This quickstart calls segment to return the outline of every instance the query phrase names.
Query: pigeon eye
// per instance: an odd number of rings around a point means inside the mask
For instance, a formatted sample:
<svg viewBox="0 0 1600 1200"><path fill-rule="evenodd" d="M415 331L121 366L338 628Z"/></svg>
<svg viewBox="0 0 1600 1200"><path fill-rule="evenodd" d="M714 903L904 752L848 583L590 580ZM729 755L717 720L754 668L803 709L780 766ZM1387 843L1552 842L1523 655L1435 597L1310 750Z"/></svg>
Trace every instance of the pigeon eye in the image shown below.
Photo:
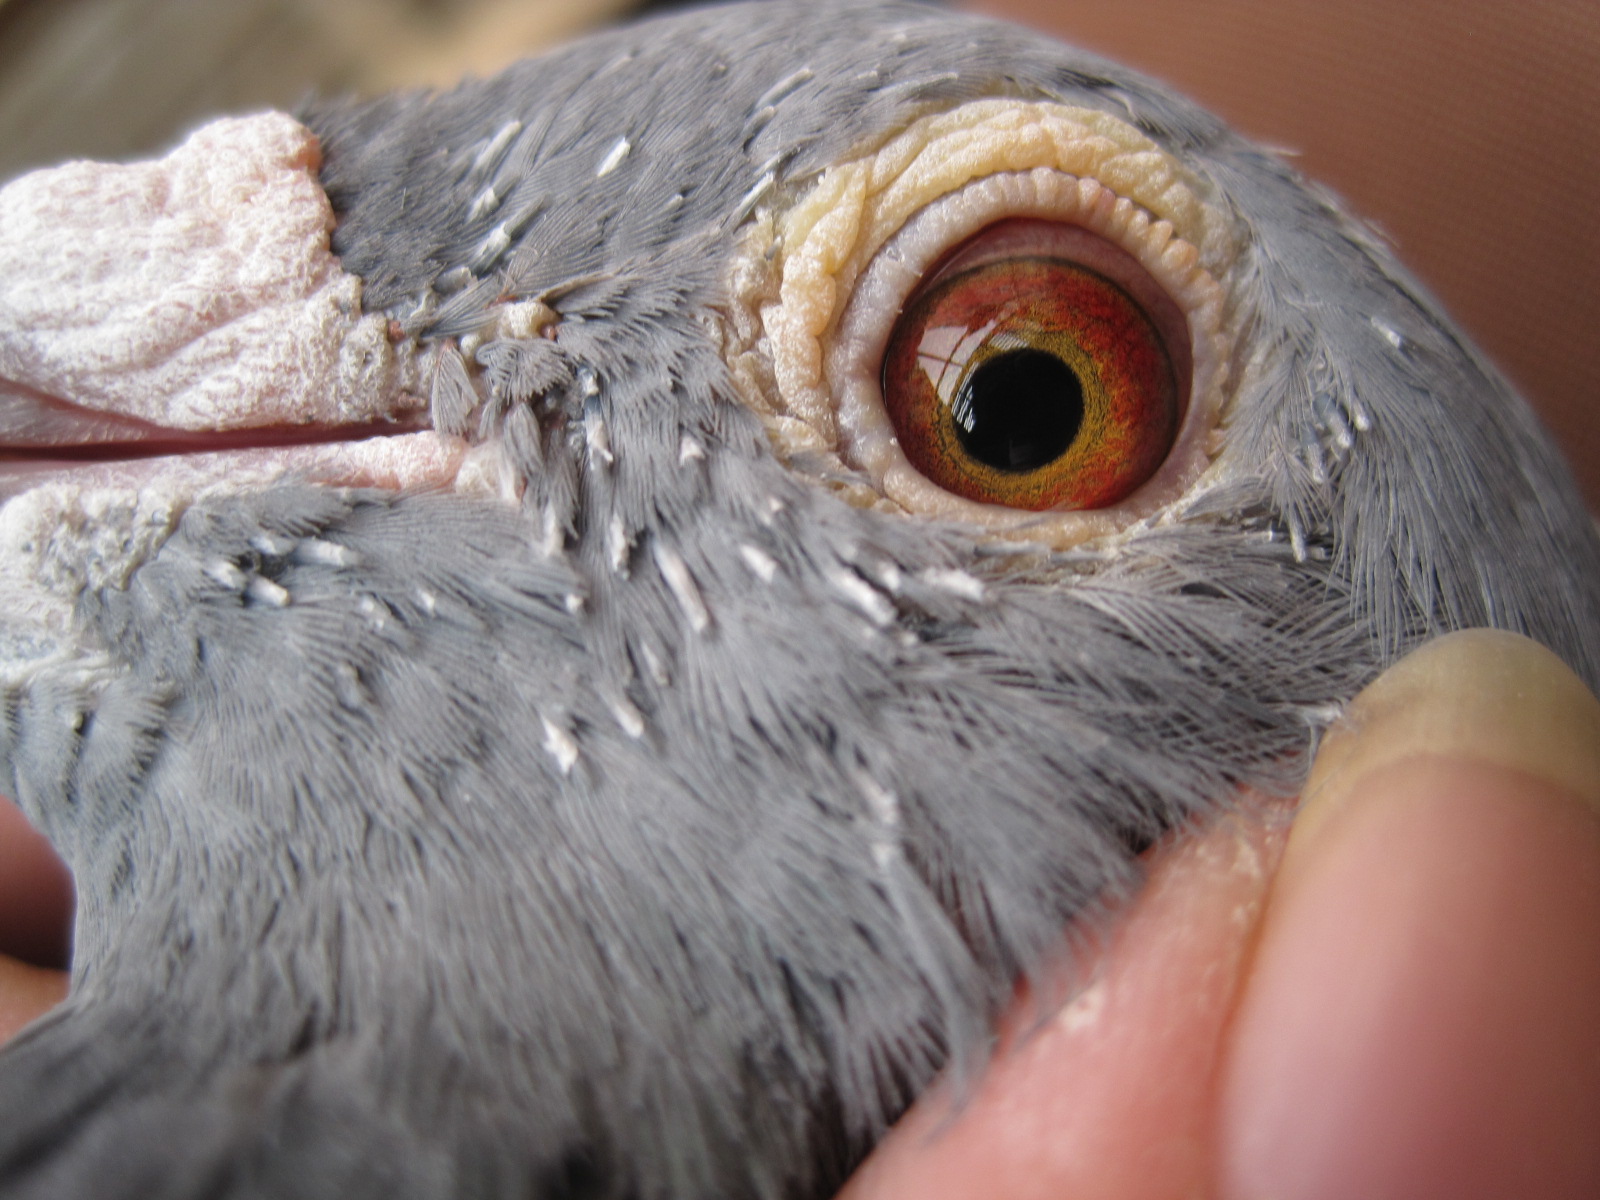
<svg viewBox="0 0 1600 1200"><path fill-rule="evenodd" d="M890 332L881 372L882 397L890 420L909 463L939 487L973 501L1035 511L1101 508L1123 500L1151 477L1170 452L1181 420L1188 382L1187 332L1182 314L1132 258L1112 244L1076 227L1038 220L1007 220L988 228L956 249L915 291Z"/></svg>
<svg viewBox="0 0 1600 1200"><path fill-rule="evenodd" d="M830 167L783 207L755 211L730 283L732 332L725 347L736 380L764 418L777 453L853 502L973 526L1062 546L1115 533L1177 501L1197 482L1215 455L1234 353L1232 330L1246 326L1244 231L1208 181L1134 127L1110 113L1040 101L991 98L921 118L873 153Z"/></svg>

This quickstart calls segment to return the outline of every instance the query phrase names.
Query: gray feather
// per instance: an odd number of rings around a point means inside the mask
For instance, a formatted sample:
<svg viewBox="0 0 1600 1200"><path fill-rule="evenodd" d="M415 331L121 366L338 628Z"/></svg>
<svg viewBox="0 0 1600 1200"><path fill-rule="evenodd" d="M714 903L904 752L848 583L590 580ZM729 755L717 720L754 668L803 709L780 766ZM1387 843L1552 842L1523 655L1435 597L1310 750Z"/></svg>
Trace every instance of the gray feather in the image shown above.
<svg viewBox="0 0 1600 1200"><path fill-rule="evenodd" d="M1132 72L1008 27L909 6L804 3L692 13L601 37L451 92L311 107L344 265L364 278L366 301L426 343L481 334L504 296L541 298L562 320L556 338L491 340L474 351L494 389L483 436L507 440L528 486L520 507L460 496L342 491L292 483L202 502L125 587L85 592L76 615L114 665L93 689L66 667L4 693L0 779L71 863L80 896L72 997L0 1054L0 1190L17 1197L821 1196L947 1062L977 1063L1013 982L1061 951L1065 922L1134 880L1134 851L1245 786L1292 794L1329 717L1384 665L1431 633L1483 623L1530 633L1600 683L1600 538L1535 422L1380 245L1280 163ZM991 95L1050 98L1118 111L1216 185L1250 232L1250 335L1270 366L1236 404L1224 451L1241 470L1113 548L999 551L961 527L854 507L774 456L758 419L738 401L708 322L754 188L794 194L821 170L928 110ZM463 371L436 384L435 420L462 429L472 406ZM962 571L982 588L940 588L935 571Z"/></svg>

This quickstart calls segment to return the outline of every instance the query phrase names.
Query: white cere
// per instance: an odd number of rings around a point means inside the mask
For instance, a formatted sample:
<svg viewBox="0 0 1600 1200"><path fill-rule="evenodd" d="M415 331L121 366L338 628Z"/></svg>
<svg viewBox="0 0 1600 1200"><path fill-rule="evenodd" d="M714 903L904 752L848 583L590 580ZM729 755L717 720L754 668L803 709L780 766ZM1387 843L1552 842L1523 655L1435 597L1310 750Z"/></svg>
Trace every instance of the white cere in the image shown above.
<svg viewBox="0 0 1600 1200"><path fill-rule="evenodd" d="M596 172L596 177L603 177L614 171L628 156L631 151L632 146L627 137L622 137L613 145L599 165Z"/></svg>

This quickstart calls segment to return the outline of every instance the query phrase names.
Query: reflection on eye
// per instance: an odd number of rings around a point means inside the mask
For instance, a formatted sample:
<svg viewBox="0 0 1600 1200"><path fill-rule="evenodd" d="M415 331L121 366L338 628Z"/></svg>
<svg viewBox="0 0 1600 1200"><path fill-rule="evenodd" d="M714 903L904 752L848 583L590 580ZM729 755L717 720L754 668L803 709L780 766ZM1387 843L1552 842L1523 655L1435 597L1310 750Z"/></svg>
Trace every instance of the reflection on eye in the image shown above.
<svg viewBox="0 0 1600 1200"><path fill-rule="evenodd" d="M1119 502L1151 477L1170 452L1182 417L1185 355L1175 360L1156 321L1117 280L1069 256L1084 232L1042 221L1007 221L983 231L963 246L913 294L891 332L882 366L883 399L904 453L914 467L940 487L971 500L1029 510L1099 508ZM1136 263L1097 238L1096 266L1113 263L1118 275L1140 270ZM1173 325L1174 314L1162 313L1162 324Z"/></svg>

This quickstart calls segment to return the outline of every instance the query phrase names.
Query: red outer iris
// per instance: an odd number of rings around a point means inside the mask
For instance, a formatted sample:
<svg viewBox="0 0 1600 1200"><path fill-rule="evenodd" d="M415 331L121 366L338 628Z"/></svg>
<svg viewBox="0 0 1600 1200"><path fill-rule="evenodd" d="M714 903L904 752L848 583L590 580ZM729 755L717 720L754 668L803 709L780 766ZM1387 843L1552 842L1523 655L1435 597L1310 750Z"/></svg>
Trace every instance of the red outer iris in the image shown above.
<svg viewBox="0 0 1600 1200"><path fill-rule="evenodd" d="M1153 282L1129 256L1083 230L1040 222L1010 221L986 230L960 248L909 302L891 334L883 363L883 393L888 412L909 462L936 484L967 499L1029 510L1102 508L1126 498L1154 474L1171 450L1180 424L1187 381L1187 345L1176 364L1157 321L1171 331L1176 307L1160 295L1171 311L1152 315L1118 282L1099 271L1052 253L1020 255L1031 226L1043 226L1053 240L1064 227L1075 239L1090 238L1099 245L1089 257L1097 268L1140 272L1134 288L1149 298ZM975 371L997 357L1021 350L1044 352L1071 369L1081 388L1082 416L1075 435L1057 457L1025 470L985 463L967 451L954 413L964 384L970 398ZM1054 394L1027 392L1026 405L1055 403ZM986 241L1004 258L984 254ZM1061 402L1071 408L1077 399L1064 393Z"/></svg>

